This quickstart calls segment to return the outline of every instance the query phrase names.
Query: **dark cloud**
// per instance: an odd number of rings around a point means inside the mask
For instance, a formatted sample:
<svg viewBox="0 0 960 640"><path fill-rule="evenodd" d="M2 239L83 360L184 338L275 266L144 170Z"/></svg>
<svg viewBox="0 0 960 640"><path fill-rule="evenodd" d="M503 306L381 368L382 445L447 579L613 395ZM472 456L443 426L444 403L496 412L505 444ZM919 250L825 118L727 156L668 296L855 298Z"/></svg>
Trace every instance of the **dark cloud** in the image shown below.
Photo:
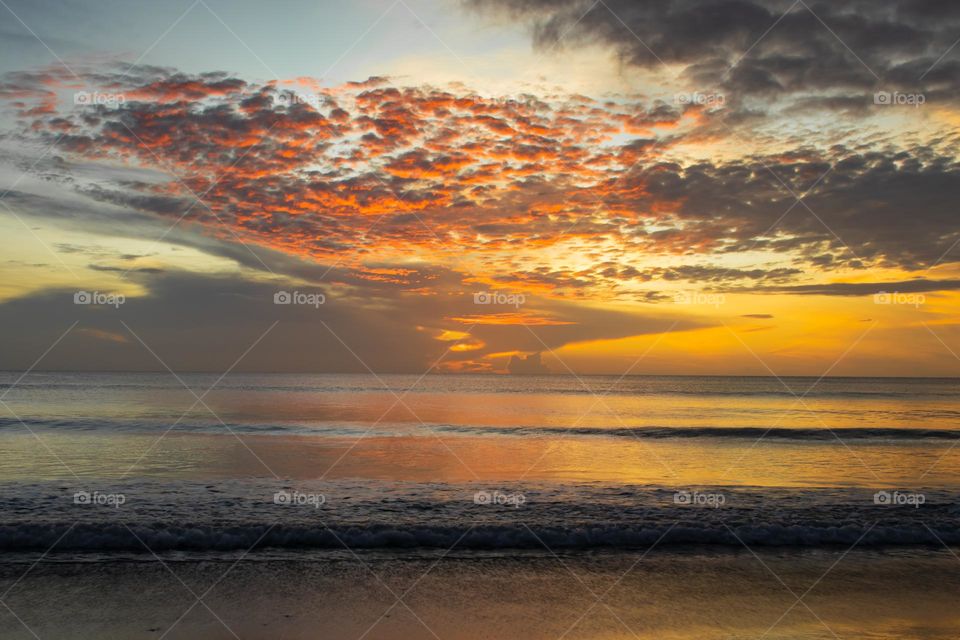
<svg viewBox="0 0 960 640"><path fill-rule="evenodd" d="M642 280L688 281L692 282L713 283L743 280L760 280L774 282L782 282L794 279L804 271L798 269L791 268L755 269L743 269L729 268L713 265L685 265L672 267L658 267L643 270L637 277Z"/></svg>
<svg viewBox="0 0 960 640"><path fill-rule="evenodd" d="M95 271L121 273L123 274L132 273L159 274L164 272L164 269L152 267L123 267L112 265L107 265L91 264L86 267Z"/></svg>
<svg viewBox="0 0 960 640"><path fill-rule="evenodd" d="M607 0L599 4L588 0L469 0L469 4L478 10L530 22L535 44L542 49L593 41L611 46L625 63L654 70L664 64L681 66L689 82L701 88L721 87L737 104L749 97L775 98L808 93L833 94L843 109L851 106L847 101L871 95L877 87L925 92L930 100L957 97L955 78L960 65L954 57L937 61L955 42L960 24L960 9L956 3L938 0L848 0L844 2L792 2L788 0Z"/></svg>
<svg viewBox="0 0 960 640"><path fill-rule="evenodd" d="M801 262L822 268L841 268L869 264L921 270L939 262L955 262L960 256L949 252L960 239L960 232L953 223L955 201L960 195L960 165L952 157L922 146L892 154L879 151L857 152L840 147L827 154L804 152L796 155L716 164L705 162L687 167L673 167L632 177L629 183L642 184L649 195L634 206L651 207L658 202L677 202L670 209L683 224L683 233L661 232L660 243L723 253L751 250L799 253Z"/></svg>
<svg viewBox="0 0 960 640"><path fill-rule="evenodd" d="M732 292L769 293L801 295L851 296L864 296L882 293L917 293L960 290L960 280L946 279L939 280L923 279L914 280L879 282L833 283L771 287L733 288L725 290Z"/></svg>
<svg viewBox="0 0 960 640"><path fill-rule="evenodd" d="M526 356L511 356L508 366L508 371L512 374L539 375L545 375L550 373L549 369L542 362L541 353L536 353Z"/></svg>
<svg viewBox="0 0 960 640"><path fill-rule="evenodd" d="M206 275L143 269L129 274L147 290L145 295L128 297L120 307L74 304L74 290L48 290L0 303L0 346L7 369L25 369L76 319L78 331L71 332L41 363L43 369L125 370L160 370L164 368L138 340L142 340L174 371L224 371L275 322L279 324L240 364L238 371L345 372L395 372L422 373L435 364L441 369L493 370L507 364L483 359L485 355L515 351L535 352L579 342L661 332L672 326L678 332L703 325L666 316L648 317L636 314L580 307L564 301L529 299L517 321L525 324L499 325L501 318L517 309L475 304L473 292L451 273L437 267L407 270L399 280L355 279L352 284L297 285L285 280L270 283L247 280L240 276ZM324 294L323 304L274 304L277 291ZM400 265L379 265L371 273L402 271ZM421 288L428 281L434 289L429 295L410 293ZM444 332L468 335L446 339ZM459 344L471 347L468 351L452 348Z"/></svg>

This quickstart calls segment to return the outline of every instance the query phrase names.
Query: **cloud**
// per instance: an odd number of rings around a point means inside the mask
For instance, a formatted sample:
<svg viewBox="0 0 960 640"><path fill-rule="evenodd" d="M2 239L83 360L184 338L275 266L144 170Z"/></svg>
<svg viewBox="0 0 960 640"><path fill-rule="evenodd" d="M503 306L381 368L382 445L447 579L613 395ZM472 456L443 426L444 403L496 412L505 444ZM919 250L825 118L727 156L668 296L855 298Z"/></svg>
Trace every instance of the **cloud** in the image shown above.
<svg viewBox="0 0 960 640"><path fill-rule="evenodd" d="M959 93L954 79L960 66L953 58L939 59L954 44L960 23L960 11L954 3L923 0L792 3L788 0L662 0L654 2L610 0L597 4L587 0L469 0L469 5L481 12L529 23L536 47L548 52L558 45L572 47L595 42L611 47L625 64L645 69L680 68L685 79L695 87L721 89L737 104L752 98L774 99L815 95L842 101L845 97L859 96L862 105L880 83L886 90L924 91L931 100L956 99Z"/></svg>
<svg viewBox="0 0 960 640"><path fill-rule="evenodd" d="M672 267L657 267L646 269L637 273L635 277L641 280L646 281L657 279L668 281L686 281L702 283L712 283L743 280L759 280L775 282L782 282L792 280L804 272L795 268L749 269L741 269L724 267L713 265L683 265ZM621 270L618 275L625 276L630 275Z"/></svg>
<svg viewBox="0 0 960 640"><path fill-rule="evenodd" d="M542 375L546 375L550 373L549 369L542 362L541 357L541 353L536 353L526 356L512 355L509 361L508 369L511 374Z"/></svg>
<svg viewBox="0 0 960 640"><path fill-rule="evenodd" d="M856 152L838 146L826 154L808 151L792 157L738 160L720 164L704 162L688 167L653 173L643 179L646 207L656 202L677 202L672 214L683 223L683 233L661 232L660 244L682 243L689 248L725 253L749 251L797 252L801 261L821 267L862 266L870 264L920 270L942 260L956 261L957 256L947 254L960 237L949 223L952 200L960 195L960 165L951 157L920 146L895 153L876 151Z"/></svg>
<svg viewBox="0 0 960 640"><path fill-rule="evenodd" d="M880 293L917 293L960 290L960 280L950 279L935 280L921 278L912 280L879 282L858 282L854 283L840 282L805 285L781 286L766 286L747 288L737 288L725 289L730 292L771 293L801 295L849 296L861 296L874 295Z"/></svg>
<svg viewBox="0 0 960 640"><path fill-rule="evenodd" d="M76 80L50 70L9 74L3 85L23 117L17 137L38 144L58 142L50 158L38 164L50 187L41 192L11 190L4 202L24 214L55 219L59 225L114 236L165 240L229 259L256 270L379 292L399 283L409 291L432 296L440 279L506 287L558 299L631 299L652 303L670 294L634 290L635 283L722 285L802 286L831 273L886 266L911 272L957 261L954 204L960 195L960 167L950 149L955 138L891 147L887 141L819 148L808 144L778 153L693 160L679 152L679 145L718 117L706 108L638 98L602 100L579 96L480 96L460 86L398 86L383 78L329 88L310 81L254 83L222 73L191 74L153 67L133 67L127 75L109 67L82 69L88 88L125 96L118 104L48 102L47 90L71 88ZM764 256L731 268L734 253ZM665 266L634 265L630 258L639 254ZM408 272L377 272L378 264L407 266ZM96 269L118 271L98 258ZM34 113L39 101L53 108Z"/></svg>
<svg viewBox="0 0 960 640"><path fill-rule="evenodd" d="M354 279L350 284L296 285L285 279L274 282L251 281L239 275L196 274L179 271L140 271L129 274L146 293L128 296L119 307L74 304L74 290L44 290L0 303L0 345L8 367L25 369L77 318L77 328L43 360L44 369L153 370L166 368L140 343L141 339L174 371L224 371L274 323L278 325L238 367L238 371L338 372L385 372L422 373L435 366L441 370L498 370L506 364L489 357L498 353L557 349L572 343L657 333L672 325L676 331L691 330L704 324L661 314L655 316L591 308L531 297L522 316L504 318L500 307L476 304L472 293L453 273L431 265L412 269L398 266L376 268L402 274L396 281ZM277 291L324 295L322 304L274 304ZM410 294L421 288L424 277L432 283L431 295Z"/></svg>

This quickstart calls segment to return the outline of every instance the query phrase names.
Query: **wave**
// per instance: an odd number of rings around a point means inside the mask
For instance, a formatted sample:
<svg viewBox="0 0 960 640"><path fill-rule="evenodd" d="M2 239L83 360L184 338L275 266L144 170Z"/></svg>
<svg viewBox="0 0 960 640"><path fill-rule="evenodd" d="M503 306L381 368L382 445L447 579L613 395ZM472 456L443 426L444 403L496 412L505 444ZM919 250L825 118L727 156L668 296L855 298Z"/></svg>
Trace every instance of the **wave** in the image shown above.
<svg viewBox="0 0 960 640"><path fill-rule="evenodd" d="M792 440L808 441L917 440L960 440L960 429L944 429L881 427L808 428L786 427L720 427L716 426L694 427L641 426L629 427L563 427L455 425L444 424L424 425L407 423L390 425L382 424L376 430L377 435L409 435L424 431L446 433L457 435L487 435L517 437L553 437L572 436L595 437L628 437L644 439L694 439L698 438ZM170 430L191 432L275 435L291 434L335 437L369 433L371 427L366 424L261 424L239 423L223 425L219 422L199 423L180 422L174 425L158 420L131 419L107 420L103 419L23 418L30 428L45 428L70 430L163 431ZM21 420L14 418L0 418L0 428L22 428Z"/></svg>
<svg viewBox="0 0 960 640"><path fill-rule="evenodd" d="M660 439L683 438L721 438L815 440L836 441L875 439L904 440L960 440L960 430L905 428L775 428L753 427L632 427L598 428L582 427L568 428L526 427L476 427L442 426L439 430L458 433L493 433L499 435L526 436L558 436L567 435L646 438Z"/></svg>
<svg viewBox="0 0 960 640"><path fill-rule="evenodd" d="M692 523L671 525L625 526L614 523L564 527L542 527L511 524L472 526L398 526L394 525L300 526L253 524L218 527L206 525L150 525L74 524L40 524L0 525L0 551L21 551L86 552L241 551L259 549L348 549L352 550L427 549L481 550L524 549L549 551L572 549L665 547L683 545L712 545L734 547L815 547L856 545L860 547L897 546L936 546L960 544L960 531L952 525L897 524L871 527L863 522L820 526L754 523L731 526L703 526Z"/></svg>
<svg viewBox="0 0 960 640"><path fill-rule="evenodd" d="M84 492L124 498L112 506L101 501L76 504L77 489L58 482L16 483L0 491L0 552L45 551L53 547L54 554L168 551L244 551L248 549L371 549L548 550L693 545L818 547L823 546L960 545L960 505L957 490L928 487L877 490L870 488L675 487L647 485L543 484L507 487L436 483L428 484L355 480L300 482L266 479L234 479L213 484L199 481L131 480L97 488L81 488ZM279 492L323 496L312 505L276 499Z"/></svg>

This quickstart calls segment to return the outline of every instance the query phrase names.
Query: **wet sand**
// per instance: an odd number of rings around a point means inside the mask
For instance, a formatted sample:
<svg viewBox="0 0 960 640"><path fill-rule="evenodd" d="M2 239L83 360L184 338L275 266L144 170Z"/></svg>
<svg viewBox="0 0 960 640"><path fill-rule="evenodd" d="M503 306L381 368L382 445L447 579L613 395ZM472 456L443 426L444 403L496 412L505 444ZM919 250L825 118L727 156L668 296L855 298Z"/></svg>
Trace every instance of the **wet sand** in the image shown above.
<svg viewBox="0 0 960 640"><path fill-rule="evenodd" d="M956 603L960 588L960 561L946 550L874 551L844 550L724 552L702 549L662 552L655 549L644 558L642 552L582 554L473 555L436 553L404 558L387 554L308 553L295 557L261 555L198 561L181 556L144 557L136 561L42 562L31 569L32 558L2 565L2 590L13 587L4 600L11 609L0 608L0 634L3 638L152 639L305 639L309 638L398 640L416 638L468 639L757 638L956 639L960 624Z"/></svg>

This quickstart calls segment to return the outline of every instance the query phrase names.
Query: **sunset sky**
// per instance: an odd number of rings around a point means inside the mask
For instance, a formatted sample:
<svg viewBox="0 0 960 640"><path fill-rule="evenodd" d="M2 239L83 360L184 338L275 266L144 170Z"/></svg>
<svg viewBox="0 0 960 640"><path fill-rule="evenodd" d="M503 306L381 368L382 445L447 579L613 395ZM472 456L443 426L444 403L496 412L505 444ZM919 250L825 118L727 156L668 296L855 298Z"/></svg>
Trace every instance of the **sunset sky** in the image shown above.
<svg viewBox="0 0 960 640"><path fill-rule="evenodd" d="M364 0L353 2L122 1L2 0L0 31L0 369L39 369L224 371L246 353L236 370L344 372L507 371L511 356L542 355L527 371L587 374L960 375L960 163L960 2L934 0L816 2L765 0ZM77 291L123 295L123 305L74 304ZM280 291L324 295L323 304L274 304Z"/></svg>

